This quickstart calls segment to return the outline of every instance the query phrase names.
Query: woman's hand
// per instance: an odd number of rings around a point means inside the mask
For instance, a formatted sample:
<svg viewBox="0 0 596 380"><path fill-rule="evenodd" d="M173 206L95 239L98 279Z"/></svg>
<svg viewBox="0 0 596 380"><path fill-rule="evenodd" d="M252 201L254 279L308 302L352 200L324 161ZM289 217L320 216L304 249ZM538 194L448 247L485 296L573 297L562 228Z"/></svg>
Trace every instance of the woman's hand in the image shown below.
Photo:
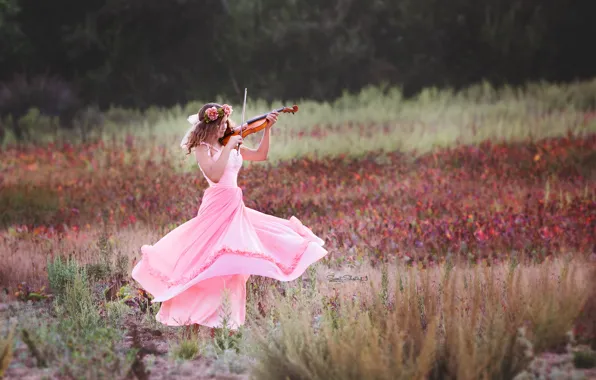
<svg viewBox="0 0 596 380"><path fill-rule="evenodd" d="M276 122L279 114L277 111L272 111L274 112L269 113L266 117L269 123L267 127L267 128L271 128Z"/></svg>
<svg viewBox="0 0 596 380"><path fill-rule="evenodd" d="M241 136L239 135L234 135L230 137L227 144L226 143L226 147L235 148L240 142L241 144L243 140Z"/></svg>

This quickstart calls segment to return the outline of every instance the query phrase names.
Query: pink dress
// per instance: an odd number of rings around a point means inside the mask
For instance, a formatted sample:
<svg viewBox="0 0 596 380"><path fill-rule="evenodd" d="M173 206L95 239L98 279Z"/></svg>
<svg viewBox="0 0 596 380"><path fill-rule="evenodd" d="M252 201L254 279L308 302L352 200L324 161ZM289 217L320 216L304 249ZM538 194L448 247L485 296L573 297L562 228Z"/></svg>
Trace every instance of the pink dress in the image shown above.
<svg viewBox="0 0 596 380"><path fill-rule="evenodd" d="M284 219L265 214L244 206L242 190L237 186L237 176L244 160L238 150L232 150L223 175L218 183L214 183L205 176L210 186L206 189L197 215L171 231L153 245L141 246L142 259L133 268L132 277L148 292L154 297L153 302L162 302L156 318L161 323L173 326L196 324L212 327L221 327L222 290L228 289L231 308L231 328L235 329L244 324L246 304L246 284L250 275L264 276L282 281L291 281L302 275L308 266L323 258L328 252L323 248L324 242L296 218ZM222 152L208 144L211 157L216 160Z"/></svg>

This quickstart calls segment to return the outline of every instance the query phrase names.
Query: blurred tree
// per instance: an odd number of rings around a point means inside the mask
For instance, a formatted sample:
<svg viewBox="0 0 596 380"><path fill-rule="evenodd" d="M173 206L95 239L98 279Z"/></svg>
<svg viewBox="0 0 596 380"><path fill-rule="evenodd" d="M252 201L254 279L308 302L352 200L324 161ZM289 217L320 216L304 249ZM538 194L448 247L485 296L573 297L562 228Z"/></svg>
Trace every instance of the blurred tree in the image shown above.
<svg viewBox="0 0 596 380"><path fill-rule="evenodd" d="M460 88L486 79L495 84L521 84L528 80L571 80L596 75L596 54L590 48L596 28L590 17L596 10L596 2L589 0L398 0L287 0L283 1L265 0L104 0L39 2L35 0L0 0L0 81L12 80L15 73L34 75L56 75L76 86L86 103L97 103L103 108L113 105L144 108L153 105L169 106L191 100L206 100L221 96L241 96L243 87L249 87L253 97L287 100L300 98L327 99L340 95L345 90L356 91L366 85L384 83L401 86L409 96L428 86Z"/></svg>
<svg viewBox="0 0 596 380"><path fill-rule="evenodd" d="M323 2L311 0L293 0L282 5L272 0L260 0L252 2L235 2L230 5L231 21L221 33L225 43L219 47L218 57L227 67L235 92L248 85L255 92L268 99L298 97L302 96L317 99L338 95L344 90L354 90L363 85L361 73L366 71L366 66L374 50L374 44L370 39L368 31L373 21L359 10L364 2L355 0L342 0L335 2ZM238 46L240 49L230 50L227 46Z"/></svg>
<svg viewBox="0 0 596 380"><path fill-rule="evenodd" d="M9 57L22 54L27 47L27 40L20 27L17 17L21 9L20 8L17 0L0 0L0 42L0 68Z"/></svg>
<svg viewBox="0 0 596 380"><path fill-rule="evenodd" d="M82 56L97 56L95 67L86 72L81 79L89 89L94 89L95 100L104 106L114 103L130 107L146 107L156 104L170 105L178 100L187 99L192 88L215 84L212 78L222 75L211 54L216 44L215 25L224 21L226 16L220 0L179 0L175 2L165 2L157 0L110 0L97 11L88 15L84 24L80 24L69 36L70 50Z"/></svg>

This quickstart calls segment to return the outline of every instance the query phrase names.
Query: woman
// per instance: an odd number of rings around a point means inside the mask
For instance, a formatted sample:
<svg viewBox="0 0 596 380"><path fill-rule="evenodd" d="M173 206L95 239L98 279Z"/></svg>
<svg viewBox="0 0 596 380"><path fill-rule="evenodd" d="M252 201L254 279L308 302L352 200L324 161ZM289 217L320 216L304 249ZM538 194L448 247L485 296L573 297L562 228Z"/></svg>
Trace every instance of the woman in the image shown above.
<svg viewBox="0 0 596 380"><path fill-rule="evenodd" d="M325 256L324 242L294 216L288 220L275 217L244 207L241 189L237 185L237 176L244 160L261 161L267 159L270 139L270 128L276 122L278 114L274 112L267 115L268 124L258 149L250 149L242 145L236 149L243 139L239 136L232 136L224 147L218 142L228 127L235 129L230 118L232 107L209 102L188 119L192 126L180 144L189 153L194 149L198 165L210 186L205 191L197 216L171 231L154 245L143 245L141 261L133 268L132 276L147 291L153 295L153 301L162 303L156 319L163 324L176 326L194 324L212 327L221 327L222 290L228 290L231 309L231 328L236 329L245 322L246 296L246 283L250 275L264 276L283 281L292 281L301 275L307 267Z"/></svg>

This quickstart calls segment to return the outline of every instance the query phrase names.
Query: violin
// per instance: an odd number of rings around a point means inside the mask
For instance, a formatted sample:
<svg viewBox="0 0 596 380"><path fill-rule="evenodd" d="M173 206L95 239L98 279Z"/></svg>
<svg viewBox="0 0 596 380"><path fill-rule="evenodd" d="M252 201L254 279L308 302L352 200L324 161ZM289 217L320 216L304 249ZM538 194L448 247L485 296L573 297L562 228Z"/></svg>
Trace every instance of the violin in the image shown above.
<svg viewBox="0 0 596 380"><path fill-rule="evenodd" d="M242 132L242 139L249 135L260 131L266 128L269 124L269 122L266 118L269 113L266 113L261 115L254 117L246 122L244 126L233 131L228 126L224 134L224 136L219 139L220 143L225 146L229 140L231 136L238 135ZM294 105L293 107L282 107L275 110L279 113L290 113L295 114L298 110L298 106Z"/></svg>

